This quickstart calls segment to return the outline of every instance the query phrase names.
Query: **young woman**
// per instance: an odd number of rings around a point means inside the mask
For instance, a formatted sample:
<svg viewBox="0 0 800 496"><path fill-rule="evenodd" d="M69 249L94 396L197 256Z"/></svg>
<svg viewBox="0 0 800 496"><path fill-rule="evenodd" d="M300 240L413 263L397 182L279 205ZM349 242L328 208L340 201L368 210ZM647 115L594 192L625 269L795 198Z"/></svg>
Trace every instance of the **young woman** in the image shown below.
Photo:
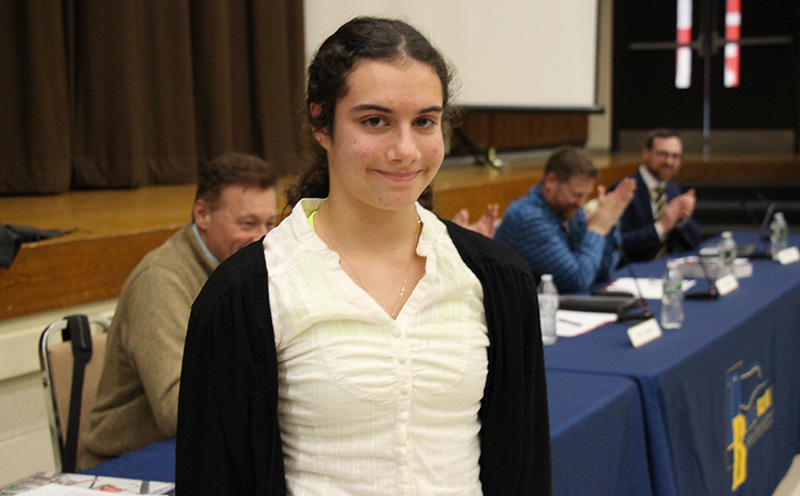
<svg viewBox="0 0 800 496"><path fill-rule="evenodd" d="M246 247L219 267L194 303L184 354L178 425L176 478L178 494L408 495L550 495L550 452L544 367L534 283L526 263L495 241L439 219L418 202L443 162L451 75L442 57L418 31L402 21L359 17L345 24L320 46L309 69L307 109L318 158L287 194L294 211L261 242Z"/></svg>

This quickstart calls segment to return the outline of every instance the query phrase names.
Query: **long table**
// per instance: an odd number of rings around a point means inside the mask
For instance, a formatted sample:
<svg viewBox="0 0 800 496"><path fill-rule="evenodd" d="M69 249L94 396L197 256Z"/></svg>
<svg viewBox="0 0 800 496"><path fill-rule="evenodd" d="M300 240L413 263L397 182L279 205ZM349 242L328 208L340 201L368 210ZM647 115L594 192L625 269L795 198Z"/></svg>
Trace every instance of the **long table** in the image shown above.
<svg viewBox="0 0 800 496"><path fill-rule="evenodd" d="M627 378L574 372L549 371L547 376L551 429L553 468L553 496L646 496L652 494L645 440L644 424L638 390L634 382ZM170 439L108 461L84 472L88 474L174 482L175 440Z"/></svg>
<svg viewBox="0 0 800 496"><path fill-rule="evenodd" d="M84 474L126 478L165 482L175 482L175 452L176 438L171 438L164 441L153 443L139 450L125 454L117 458L109 460L89 469L83 470Z"/></svg>
<svg viewBox="0 0 800 496"><path fill-rule="evenodd" d="M800 263L783 266L773 260L753 260L753 276L739 280L739 288L716 301L684 301L685 323L680 329L664 331L661 337L639 348L633 348L626 332L632 323L615 323L575 338L560 339L555 346L546 347L545 360L548 371L563 370L631 378L637 383L644 409L649 461L654 493L659 496L694 496L711 495L762 496L771 494L787 471L795 454L800 452ZM664 260L634 265L637 277L660 276L666 266ZM649 301L654 314L659 315L661 302ZM790 245L799 245L800 236L791 236Z"/></svg>
<svg viewBox="0 0 800 496"><path fill-rule="evenodd" d="M553 496L646 496L652 494L650 474L646 448L643 413L638 391L634 382L627 378L575 372L547 370L547 379L551 434Z"/></svg>
<svg viewBox="0 0 800 496"><path fill-rule="evenodd" d="M772 493L800 449L800 263L786 266L767 260L753 260L754 276L740 280L740 288L716 301L685 301L686 321L681 329L665 331L662 337L639 348L633 348L626 333L630 324L612 324L575 338L563 338L545 350L548 380L553 461L553 487L555 496L603 495L764 496ZM174 441L169 439L86 471L92 474L174 481ZM664 271L665 261L634 265L638 276L659 276ZM660 310L660 302L649 302L656 316ZM798 245L800 236L792 236L791 244Z"/></svg>

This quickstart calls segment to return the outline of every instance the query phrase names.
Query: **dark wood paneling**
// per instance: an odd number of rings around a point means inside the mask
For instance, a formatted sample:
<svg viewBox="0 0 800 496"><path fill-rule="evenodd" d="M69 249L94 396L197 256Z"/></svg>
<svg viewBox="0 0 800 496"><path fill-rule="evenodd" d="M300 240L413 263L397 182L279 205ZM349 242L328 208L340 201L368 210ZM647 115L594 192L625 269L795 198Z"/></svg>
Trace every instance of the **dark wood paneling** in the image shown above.
<svg viewBox="0 0 800 496"><path fill-rule="evenodd" d="M699 157L685 157L677 180L697 181L716 180L739 182L754 181L800 181L800 161L797 155L790 156L718 156L711 160L705 160Z"/></svg>
<svg viewBox="0 0 800 496"><path fill-rule="evenodd" d="M460 129L481 149L494 147L500 150L509 149L521 149L551 147L563 144L584 144L588 136L588 114L577 112L564 112L464 110ZM456 137L454 141L454 152L465 150Z"/></svg>
<svg viewBox="0 0 800 496"><path fill-rule="evenodd" d="M52 240L23 245L17 257L9 269L0 269L0 320L7 318L99 301L118 297L122 287L129 274L146 253L156 248L175 232L175 228L162 228L147 232L136 232L67 241Z"/></svg>

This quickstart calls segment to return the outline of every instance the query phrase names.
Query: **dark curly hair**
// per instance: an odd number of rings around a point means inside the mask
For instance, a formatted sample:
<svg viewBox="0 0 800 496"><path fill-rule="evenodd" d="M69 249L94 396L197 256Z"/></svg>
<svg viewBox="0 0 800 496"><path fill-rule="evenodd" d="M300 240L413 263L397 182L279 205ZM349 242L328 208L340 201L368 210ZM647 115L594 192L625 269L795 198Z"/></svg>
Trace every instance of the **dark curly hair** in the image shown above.
<svg viewBox="0 0 800 496"><path fill-rule="evenodd" d="M357 17L344 24L320 45L308 69L307 95L304 112L308 119L309 131L327 129L332 137L335 131L333 126L336 104L347 91L346 79L356 62L361 59L397 61L407 57L431 65L441 81L444 107L443 128L446 134L455 112L449 102L453 77L450 67L441 55L419 31L405 22L399 20L369 17ZM286 191L288 206L292 206L303 197L327 197L329 192L329 177L326 151L314 140L309 140L311 155L308 166L295 183L289 186ZM429 185L419 198L420 203L432 209L433 192ZM321 110L318 115L312 116L309 110L311 103L318 105Z"/></svg>

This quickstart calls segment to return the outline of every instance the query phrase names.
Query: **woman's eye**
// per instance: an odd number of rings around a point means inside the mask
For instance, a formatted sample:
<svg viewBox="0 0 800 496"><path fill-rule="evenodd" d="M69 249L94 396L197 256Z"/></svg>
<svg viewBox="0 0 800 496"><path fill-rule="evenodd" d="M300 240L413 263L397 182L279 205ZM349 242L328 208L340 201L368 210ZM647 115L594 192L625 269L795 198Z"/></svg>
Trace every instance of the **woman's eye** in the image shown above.
<svg viewBox="0 0 800 496"><path fill-rule="evenodd" d="M383 124L383 119L379 117L371 117L366 119L362 122L368 126L373 127L377 127Z"/></svg>
<svg viewBox="0 0 800 496"><path fill-rule="evenodd" d="M433 119L426 117L421 117L423 118L418 118L416 121L417 126L422 127L430 127L435 125L435 121Z"/></svg>

